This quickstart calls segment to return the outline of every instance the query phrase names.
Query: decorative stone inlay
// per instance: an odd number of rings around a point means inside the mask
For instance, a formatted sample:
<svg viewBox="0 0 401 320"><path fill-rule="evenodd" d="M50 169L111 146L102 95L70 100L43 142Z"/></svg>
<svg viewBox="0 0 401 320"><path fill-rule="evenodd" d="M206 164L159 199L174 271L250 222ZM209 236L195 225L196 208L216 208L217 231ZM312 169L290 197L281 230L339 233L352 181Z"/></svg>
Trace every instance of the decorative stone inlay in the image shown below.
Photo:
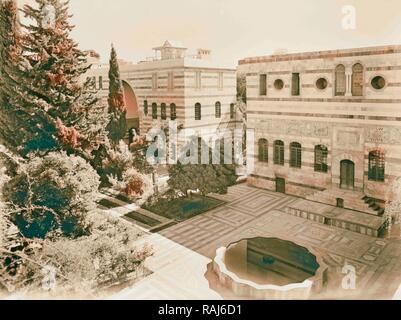
<svg viewBox="0 0 401 320"><path fill-rule="evenodd" d="M375 261L376 259L377 258L371 255L364 255L363 258L364 260L369 261Z"/></svg>
<svg viewBox="0 0 401 320"><path fill-rule="evenodd" d="M401 143L401 128L393 127L367 127L365 130L365 136L366 142L373 143L378 143L395 144L400 145Z"/></svg>
<svg viewBox="0 0 401 320"><path fill-rule="evenodd" d="M343 124L320 122L290 120L280 119L280 121L272 119L260 121L257 131L265 133L281 134L296 135L308 137L325 138L331 137L334 128L345 126ZM370 143L381 143L401 145L401 126L400 128L388 126L379 127L375 126L366 126L360 131L363 135L365 142Z"/></svg>

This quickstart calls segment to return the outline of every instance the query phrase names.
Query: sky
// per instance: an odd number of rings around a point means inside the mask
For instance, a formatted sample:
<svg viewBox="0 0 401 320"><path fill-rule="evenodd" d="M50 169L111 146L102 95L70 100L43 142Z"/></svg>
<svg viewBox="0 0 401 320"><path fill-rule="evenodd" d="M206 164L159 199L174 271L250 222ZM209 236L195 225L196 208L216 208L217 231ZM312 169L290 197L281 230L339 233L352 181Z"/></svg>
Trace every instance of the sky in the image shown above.
<svg viewBox="0 0 401 320"><path fill-rule="evenodd" d="M236 66L239 60L246 57L261 56L278 52L297 52L348 48L394 44L401 44L401 0L216 0L70 0L71 13L73 14L72 22L76 27L72 35L79 44L81 49L93 49L99 53L103 62L108 60L111 42L116 47L119 57L126 60L137 62L153 55L152 48L160 45L167 39L180 41L188 48L200 48L211 49L215 61L227 66ZM349 22L350 11L343 12L343 7L355 7L355 29L344 28L344 19ZM19 0L20 3L32 3L34 0Z"/></svg>

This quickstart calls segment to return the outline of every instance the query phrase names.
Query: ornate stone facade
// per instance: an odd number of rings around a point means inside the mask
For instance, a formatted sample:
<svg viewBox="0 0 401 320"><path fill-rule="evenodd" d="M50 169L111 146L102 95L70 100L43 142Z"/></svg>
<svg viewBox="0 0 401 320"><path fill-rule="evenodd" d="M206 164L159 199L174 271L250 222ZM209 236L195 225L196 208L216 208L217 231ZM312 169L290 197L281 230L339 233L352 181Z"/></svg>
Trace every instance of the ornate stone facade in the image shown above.
<svg viewBox="0 0 401 320"><path fill-rule="evenodd" d="M368 196L383 204L388 198L393 181L401 175L401 46L379 47L278 55L244 59L239 62L238 73L246 75L247 81L248 119L248 129L255 129L255 169L249 180L251 184L273 190L277 190L307 198L324 191L341 189L345 192ZM258 152L258 139L268 140L268 160L259 161ZM276 142L284 145L284 165L276 164ZM302 147L301 154L291 147L294 143ZM292 164L302 162L301 168ZM328 150L323 155L318 150Z"/></svg>

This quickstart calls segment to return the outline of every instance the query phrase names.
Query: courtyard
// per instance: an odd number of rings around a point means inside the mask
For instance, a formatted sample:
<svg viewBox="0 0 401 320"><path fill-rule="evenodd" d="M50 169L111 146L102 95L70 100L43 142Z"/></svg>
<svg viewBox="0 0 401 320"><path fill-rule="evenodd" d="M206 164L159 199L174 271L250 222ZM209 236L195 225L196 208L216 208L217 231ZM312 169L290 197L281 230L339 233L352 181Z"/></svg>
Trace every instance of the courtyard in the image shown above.
<svg viewBox="0 0 401 320"><path fill-rule="evenodd" d="M120 292L116 297L126 299L160 298L175 299L222 299L219 293L211 289L205 275L208 265L215 256L216 250L243 239L258 237L275 237L293 242L319 253L329 267L327 288L314 298L319 299L392 299L401 282L401 241L376 238L329 226L287 214L284 210L294 202L299 200L298 198L240 184L230 188L228 194L210 196L227 203L208 212L167 228L157 233L149 234L140 241L153 245L156 254L147 260L147 267L154 273L135 285ZM343 289L342 282L346 275L342 272L345 265L353 266L356 271L356 289Z"/></svg>

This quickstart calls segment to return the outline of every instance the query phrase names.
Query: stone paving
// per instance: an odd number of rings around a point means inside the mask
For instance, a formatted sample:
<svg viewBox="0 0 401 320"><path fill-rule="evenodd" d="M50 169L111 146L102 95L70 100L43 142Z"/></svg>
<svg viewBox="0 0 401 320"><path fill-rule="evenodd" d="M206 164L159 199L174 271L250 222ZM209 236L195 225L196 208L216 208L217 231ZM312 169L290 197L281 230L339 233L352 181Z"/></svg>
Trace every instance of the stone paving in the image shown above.
<svg viewBox="0 0 401 320"><path fill-rule="evenodd" d="M299 198L275 193L241 184L231 188L227 195L211 195L221 200L225 200L227 204L194 218L147 237L143 240L155 246L155 256L149 260L148 267L155 273L134 286L123 291L115 298L132 299L221 299L216 292L210 289L204 276L207 266L213 259L218 248L243 239L255 237L275 237L294 242L318 252L329 267L328 286L324 293L312 298L321 299L360 299L364 298L379 299L392 299L401 283L401 241L380 239L324 225L287 214L284 209ZM347 264L356 268L356 290L344 290L341 285L344 275L341 270Z"/></svg>
<svg viewBox="0 0 401 320"><path fill-rule="evenodd" d="M207 271L207 266L211 261L209 258L205 257L158 234L150 234L139 241L137 245L147 244L152 246L154 251L154 256L146 260L145 266L154 273L152 274L131 287L127 288L109 298L115 300L221 300L222 298L219 294L209 288L209 284L204 275Z"/></svg>
<svg viewBox="0 0 401 320"><path fill-rule="evenodd" d="M329 279L329 287L326 293L318 298L392 298L401 282L401 241L389 241L359 234L349 231L328 226L286 214L284 208L299 199L289 196L251 187L241 184L230 189L229 194L224 196L214 195L214 197L227 201L226 205L163 231L160 234L173 241L213 260L217 248L224 246L242 239L261 236L266 237L276 237L286 240L292 241L321 253L330 268ZM347 263L355 267L357 274L357 290L342 290L341 283L343 278L342 269Z"/></svg>

